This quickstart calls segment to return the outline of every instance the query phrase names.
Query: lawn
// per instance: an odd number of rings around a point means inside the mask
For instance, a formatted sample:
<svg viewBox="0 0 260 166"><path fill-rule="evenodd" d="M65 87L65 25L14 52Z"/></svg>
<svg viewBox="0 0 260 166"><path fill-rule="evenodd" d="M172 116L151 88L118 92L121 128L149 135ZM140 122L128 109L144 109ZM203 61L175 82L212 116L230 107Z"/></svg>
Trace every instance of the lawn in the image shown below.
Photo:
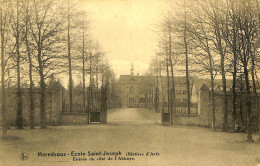
<svg viewBox="0 0 260 166"><path fill-rule="evenodd" d="M35 165L111 165L166 165L164 166L173 165L199 165L197 166L217 165L221 166L224 165L231 166L229 165L253 166L260 162L260 144L246 142L246 134L240 133L236 133L214 132L209 129L205 128L178 126L163 126L156 124L121 124L111 123L109 124L97 124L81 126L64 126L50 127L47 129L41 129L37 128L33 130L26 128L22 130L12 129L8 130L8 139L0 140L0 165L5 166L22 165L26 166ZM73 161L72 152L79 154L86 153L84 157L88 161ZM29 156L28 160L21 160L21 152L26 152ZM57 153L65 153L67 156L57 156ZM110 154L103 156L104 150ZM90 156L88 154L89 152L98 155ZM47 156L43 157L38 155L45 153ZM121 155L114 155L120 151ZM52 155L56 154L56 156L48 156L48 153ZM113 160L107 160L110 156ZM92 157L95 160L88 160ZM126 153L130 153L127 157Z"/></svg>

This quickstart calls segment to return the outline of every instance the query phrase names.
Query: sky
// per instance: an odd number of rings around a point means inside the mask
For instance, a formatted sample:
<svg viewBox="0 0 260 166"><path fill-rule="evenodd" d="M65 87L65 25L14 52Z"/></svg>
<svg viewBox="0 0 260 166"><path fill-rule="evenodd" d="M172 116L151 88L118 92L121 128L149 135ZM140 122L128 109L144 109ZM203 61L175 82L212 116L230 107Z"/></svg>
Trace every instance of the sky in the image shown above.
<svg viewBox="0 0 260 166"><path fill-rule="evenodd" d="M167 10L168 2L164 0L82 0L82 7L85 8L88 13L88 18L90 22L91 30L91 34L95 40L96 38L106 53L107 58L117 78L121 75L125 75L130 74L131 62L134 66L134 72L142 75L148 71L150 61L155 52L157 44L157 35L155 31L155 25L159 23L163 13Z"/></svg>

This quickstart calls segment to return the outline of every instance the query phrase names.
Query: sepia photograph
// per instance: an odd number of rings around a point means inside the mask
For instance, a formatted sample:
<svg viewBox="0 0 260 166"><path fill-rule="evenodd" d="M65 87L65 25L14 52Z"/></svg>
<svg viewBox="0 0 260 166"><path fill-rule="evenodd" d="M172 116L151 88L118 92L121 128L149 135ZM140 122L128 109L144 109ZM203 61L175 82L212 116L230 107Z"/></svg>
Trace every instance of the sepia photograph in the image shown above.
<svg viewBox="0 0 260 166"><path fill-rule="evenodd" d="M260 0L0 0L0 162L0 166L206 166L260 166Z"/></svg>

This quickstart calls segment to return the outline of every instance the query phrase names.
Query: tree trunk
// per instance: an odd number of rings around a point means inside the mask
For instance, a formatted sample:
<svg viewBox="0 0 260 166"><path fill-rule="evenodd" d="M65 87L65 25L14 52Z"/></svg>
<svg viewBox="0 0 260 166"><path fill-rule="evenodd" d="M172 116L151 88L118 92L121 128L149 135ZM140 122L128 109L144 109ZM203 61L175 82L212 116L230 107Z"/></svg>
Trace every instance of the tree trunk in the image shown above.
<svg viewBox="0 0 260 166"><path fill-rule="evenodd" d="M251 142L252 140L252 136L251 121L252 117L251 119L251 104L250 93L250 89L249 80L248 71L246 67L244 67L244 71L246 84L246 100L247 116L247 141Z"/></svg>
<svg viewBox="0 0 260 166"><path fill-rule="evenodd" d="M85 31L84 27L85 29L84 22L84 14L83 16L83 35L82 33L83 37L82 50L82 72L83 76L82 74L83 78L83 110L84 114L86 111L86 107L85 109L86 105L86 102L85 104L86 99L85 92Z"/></svg>
<svg viewBox="0 0 260 166"><path fill-rule="evenodd" d="M82 73L83 72L82 76L83 78L83 111L85 114L86 110L86 107L85 109L86 105L86 101L85 103L86 99L85 88L86 87L85 84L85 63L84 52L82 56L83 56L83 66L82 71L83 69Z"/></svg>
<svg viewBox="0 0 260 166"><path fill-rule="evenodd" d="M221 40L222 40L220 36L219 27L217 27L218 45L218 47L220 54L221 57L220 58L221 64L220 64L222 80L223 92L223 112L224 116L223 121L223 131L227 131L227 103L228 105L227 100L227 96L226 85L225 68L224 61L225 57L223 51Z"/></svg>
<svg viewBox="0 0 260 166"><path fill-rule="evenodd" d="M5 47L5 39L3 21L4 20L3 15L3 11L1 7L1 13L0 17L1 21L1 53L1 75L2 91L1 97L2 107L2 136L5 137L7 133L6 115L6 102L5 85L5 74L4 76L5 70L5 51L4 53Z"/></svg>
<svg viewBox="0 0 260 166"><path fill-rule="evenodd" d="M258 124L259 122L258 126L258 130L259 134L258 132L259 137L258 140L260 143L260 108L259 103L260 105L259 100L257 96L257 109L259 113L258 114ZM260 12L258 12L258 28L260 28ZM259 1L256 1L257 5L256 4L258 11L260 9L259 5ZM257 74L256 77L257 79Z"/></svg>
<svg viewBox="0 0 260 166"><path fill-rule="evenodd" d="M235 51L234 53L234 62L233 73L232 88L232 94L233 98L232 96L233 112L233 116L232 116L234 127L235 125L235 131L237 131L239 127L238 124L236 110L236 100L237 96L236 89L236 82L237 78L236 80L237 74L237 57Z"/></svg>
<svg viewBox="0 0 260 166"><path fill-rule="evenodd" d="M98 84L98 67L96 65L96 86L97 90L99 85Z"/></svg>
<svg viewBox="0 0 260 166"><path fill-rule="evenodd" d="M259 111L259 103L257 91L256 84L255 75L255 71L254 73L255 69L255 65L253 61L253 58L251 58L252 62L251 74L252 78L253 88L254 96L255 100L253 101L256 103L254 103L256 107L256 110Z"/></svg>
<svg viewBox="0 0 260 166"><path fill-rule="evenodd" d="M45 103L45 84L43 76L43 72L41 70L40 72L40 78L41 76L40 81L41 94L40 103L40 121L41 129L45 129L46 127L46 118Z"/></svg>
<svg viewBox="0 0 260 166"><path fill-rule="evenodd" d="M166 113L170 113L170 107L171 103L169 102L171 102L170 97L170 85L169 70L169 56L167 54L168 54L167 51L167 45L166 47L166 65L167 79L167 107L168 111L167 109L168 112ZM171 122L171 113L170 115L170 124Z"/></svg>
<svg viewBox="0 0 260 166"><path fill-rule="evenodd" d="M46 127L46 118L45 101L45 85L43 68L41 56L41 50L39 50L38 53L38 59L39 67L40 83L41 92L40 103L40 123L41 129L45 129Z"/></svg>
<svg viewBox="0 0 260 166"><path fill-rule="evenodd" d="M215 98L214 83L213 70L212 61L212 57L210 53L208 52L209 63L210 67L209 65L210 70L211 86L211 99L212 115L212 130L216 131L214 130L216 130L215 125Z"/></svg>
<svg viewBox="0 0 260 166"><path fill-rule="evenodd" d="M255 70L255 54L256 50L254 50L253 54L251 51L251 66L252 64L251 69L251 74L253 86L253 89L255 101L253 102L255 102L256 110L259 111L259 102L258 97L256 84L256 80L255 75L256 75ZM260 134L259 136L259 141L260 139ZM259 129L260 131L260 128Z"/></svg>
<svg viewBox="0 0 260 166"><path fill-rule="evenodd" d="M206 37L206 43L206 47L208 56L209 64L210 80L211 84L210 82L211 86L211 101L212 117L212 130L214 131L216 130L215 123L215 98L214 83L213 68L213 64L212 60L213 61L209 46L208 38ZM208 36L206 34L205 34L205 36Z"/></svg>
<svg viewBox="0 0 260 166"><path fill-rule="evenodd" d="M11 80L10 72L10 68L7 69L8 79L7 88L10 88Z"/></svg>
<svg viewBox="0 0 260 166"><path fill-rule="evenodd" d="M227 131L227 103L228 105L227 101L227 97L226 84L225 70L224 67L224 56L222 53L221 58L221 73L222 77L223 93L224 109L223 108L224 116L223 127L223 131Z"/></svg>
<svg viewBox="0 0 260 166"><path fill-rule="evenodd" d="M30 85L30 89L29 93L30 97L30 128L33 129L34 129L34 101L33 90L33 86L32 71L32 66L31 62L32 63L30 59L29 62L29 69ZM31 55L30 56L28 52L28 57L32 56Z"/></svg>
<svg viewBox="0 0 260 166"><path fill-rule="evenodd" d="M38 29L38 40L37 44L38 48L37 57L39 67L40 83L41 94L40 101L40 127L41 129L45 129L46 128L46 124L45 119L46 119L45 114L46 114L45 105L45 89L44 72L44 68L42 58L42 46L41 39L42 41L41 33L41 29Z"/></svg>
<svg viewBox="0 0 260 166"><path fill-rule="evenodd" d="M32 65L31 52L28 39L28 30L29 14L28 16L29 11L28 4L29 3L27 0L26 4L27 2L26 11L26 22L25 29L26 27L25 31L26 29L25 35L25 39L27 52L29 63L29 72L30 88L29 92L30 100L30 106L29 110L30 114L30 128L33 129L34 129L34 103L33 90L33 86L32 69Z"/></svg>
<svg viewBox="0 0 260 166"><path fill-rule="evenodd" d="M88 100L89 107L89 111L88 109L89 115L89 124L90 122L90 116L92 115L90 115L93 108L93 100L92 87L93 83L92 74L92 54L90 51L90 58L89 56L90 60L90 78L89 93L89 102ZM91 45L90 48L91 50Z"/></svg>
<svg viewBox="0 0 260 166"><path fill-rule="evenodd" d="M159 112L159 88L158 90L159 86L159 82L158 78L159 76L158 71L159 73L158 66L158 60L156 55L156 79L155 94L155 111L158 112Z"/></svg>
<svg viewBox="0 0 260 166"><path fill-rule="evenodd" d="M164 89L163 88L162 71L161 73L162 69L162 61L160 58L160 68L159 73L160 77L161 89L162 106L161 115L162 113L161 117L163 117L164 111L164 104L165 98L162 96L164 95L163 91ZM160 96L160 93L159 94ZM160 100L159 101L160 103ZM160 107L159 108L160 110Z"/></svg>
<svg viewBox="0 0 260 166"><path fill-rule="evenodd" d="M167 104L168 114L170 111L170 85L169 74L169 70L168 67L169 69L168 62L168 58L167 61ZM170 124L171 122L171 114L170 116Z"/></svg>
<svg viewBox="0 0 260 166"><path fill-rule="evenodd" d="M169 92L168 90L168 94L170 92L171 97L170 98L170 121L172 125L173 121L173 110L175 110L175 89L174 74L173 69L172 54L172 43L171 28L169 24L169 58L168 58L170 62L171 70L171 81L172 87L171 87ZM169 72L168 70L167 72Z"/></svg>
<svg viewBox="0 0 260 166"><path fill-rule="evenodd" d="M17 113L16 122L16 126L18 129L22 129L23 127L22 107L22 95L20 83L21 82L20 71L20 40L19 23L19 17L18 6L18 2L17 0L17 4L16 23L16 34L15 38L16 38L16 56L17 77L17 99L18 97L17 104Z"/></svg>
<svg viewBox="0 0 260 166"><path fill-rule="evenodd" d="M233 68L233 72L232 89L232 93L233 99L232 97L233 111L233 117L232 115L233 122L235 129L235 131L238 131L239 130L239 126L238 119L236 112L236 102L237 96L236 91L237 69L237 50L236 35L235 31L236 27L234 21L233 22L233 42L232 40L233 44L232 48L233 54L233 60L234 64Z"/></svg>
<svg viewBox="0 0 260 166"><path fill-rule="evenodd" d="M220 14L218 10L219 10L218 6L218 2L216 0L216 3L213 8L214 8L213 11L214 15L213 19L214 25L214 30L216 42L215 45L220 55L220 68L222 80L223 92L223 115L224 113L223 122L223 131L227 131L227 98L226 85L225 68L225 55L224 50L222 44L222 36L220 28L220 22L219 17L218 15Z"/></svg>
<svg viewBox="0 0 260 166"><path fill-rule="evenodd" d="M73 112L73 86L72 71L71 56L71 48L70 33L70 9L69 0L68 1L68 24L67 29L68 33L67 31L68 35L67 33L68 37L67 35L68 39L67 38L68 42L67 40L68 44L67 42L68 45L68 54L69 70L69 94L70 108L70 112Z"/></svg>
<svg viewBox="0 0 260 166"><path fill-rule="evenodd" d="M189 74L189 65L188 50L187 35L187 19L186 4L185 2L187 1L184 1L185 4L184 5L185 10L184 31L184 40L185 52L185 56L186 72L186 80L187 96L187 112L188 114L192 113L190 111L190 89Z"/></svg>
<svg viewBox="0 0 260 166"><path fill-rule="evenodd" d="M213 73L212 70L210 74L211 76L211 89L212 87L211 92L211 101L212 107L211 105L212 109L212 130L216 130L215 125L215 97L214 86L214 82Z"/></svg>

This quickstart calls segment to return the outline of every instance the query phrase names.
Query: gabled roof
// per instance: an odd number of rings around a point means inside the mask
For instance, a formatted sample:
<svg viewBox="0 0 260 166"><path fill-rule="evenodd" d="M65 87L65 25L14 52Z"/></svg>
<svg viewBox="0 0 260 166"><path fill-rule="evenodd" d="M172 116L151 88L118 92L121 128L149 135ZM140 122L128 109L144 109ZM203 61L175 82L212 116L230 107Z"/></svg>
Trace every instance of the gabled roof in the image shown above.
<svg viewBox="0 0 260 166"><path fill-rule="evenodd" d="M157 77L155 76L139 76L141 75L137 76L125 75L120 75L120 77L118 83L119 84L124 84L133 82L134 83L144 83L146 81L151 82L156 81ZM176 76L174 77L175 81L176 86L177 85L184 84L186 80L186 77L184 76ZM158 76L159 82L162 81L159 79L162 79L163 84L166 84L167 82L167 76L161 76L163 77Z"/></svg>
<svg viewBox="0 0 260 166"><path fill-rule="evenodd" d="M200 88L200 90L209 90L209 89L204 83Z"/></svg>
<svg viewBox="0 0 260 166"><path fill-rule="evenodd" d="M167 76L161 76L163 77L157 76L159 77L153 76L154 77L148 76L138 76L124 75L120 75L120 77L118 83L119 84L137 83L145 83L145 81L151 82L156 81L157 77L159 80L159 85L161 82L161 78L163 84L167 84ZM210 89L211 89L211 84L210 79L204 79L200 78L190 77L190 84L195 86L195 88L196 90L202 87L203 84ZM185 85L186 83L186 77L184 76L175 76L174 78L175 84L176 86L181 85ZM222 79L214 79L214 89L218 90L222 90ZM232 80L227 79L226 81L227 85L227 90L229 91L232 87Z"/></svg>

